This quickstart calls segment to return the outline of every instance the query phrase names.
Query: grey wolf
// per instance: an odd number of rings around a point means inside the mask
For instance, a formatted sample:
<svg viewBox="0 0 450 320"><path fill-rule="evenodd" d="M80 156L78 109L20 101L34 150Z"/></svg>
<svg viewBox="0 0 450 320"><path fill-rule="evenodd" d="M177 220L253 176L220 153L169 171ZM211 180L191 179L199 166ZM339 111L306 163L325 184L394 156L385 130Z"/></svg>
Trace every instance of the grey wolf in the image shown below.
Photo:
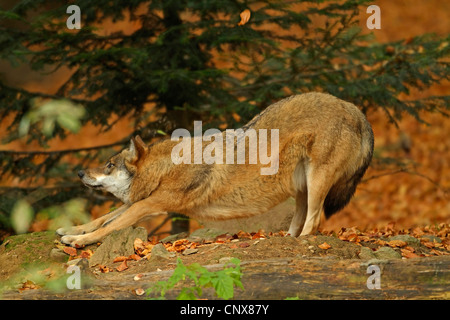
<svg viewBox="0 0 450 320"><path fill-rule="evenodd" d="M57 231L62 236L61 242L73 246L81 246L100 241L112 231L136 224L140 220L166 212L178 212L199 220L220 220L245 217L261 214L290 197L295 197L296 209L288 231L291 236L307 235L317 231L322 210L327 217L340 210L348 203L371 161L374 142L372 129L362 112L353 104L324 93L313 92L288 97L269 106L242 128L244 132L249 129L279 129L278 171L271 175L261 175L262 163L230 164L224 163L174 163L171 158L172 150L179 142L168 139L147 146L139 136L130 140L130 146L110 158L106 165L93 169L82 170L78 174L84 184L90 188L111 192L124 203L120 208L87 224ZM271 150L269 138L265 150ZM203 141L203 150L211 142ZM195 138L191 138L193 150Z"/></svg>

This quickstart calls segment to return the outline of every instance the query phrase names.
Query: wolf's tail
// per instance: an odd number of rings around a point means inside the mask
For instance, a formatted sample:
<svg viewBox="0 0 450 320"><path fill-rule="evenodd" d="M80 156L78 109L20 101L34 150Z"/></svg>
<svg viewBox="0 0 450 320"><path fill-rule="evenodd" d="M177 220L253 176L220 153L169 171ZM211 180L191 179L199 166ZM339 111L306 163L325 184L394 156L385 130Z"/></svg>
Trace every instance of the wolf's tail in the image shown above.
<svg viewBox="0 0 450 320"><path fill-rule="evenodd" d="M362 178L371 161L373 153L374 141L373 132L368 121L362 137L362 147L365 153L363 157L362 165L353 173L339 180L332 186L325 199L324 204L324 211L326 218L328 218L335 213L347 205L354 193L358 184Z"/></svg>

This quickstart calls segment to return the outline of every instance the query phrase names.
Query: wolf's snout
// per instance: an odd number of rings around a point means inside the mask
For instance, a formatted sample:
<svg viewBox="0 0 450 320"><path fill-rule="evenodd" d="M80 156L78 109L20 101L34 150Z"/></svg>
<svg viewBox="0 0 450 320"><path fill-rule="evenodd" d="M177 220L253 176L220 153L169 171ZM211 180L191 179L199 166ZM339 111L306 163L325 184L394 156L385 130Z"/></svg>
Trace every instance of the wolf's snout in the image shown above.
<svg viewBox="0 0 450 320"><path fill-rule="evenodd" d="M79 178L83 178L85 174L86 173L82 170L78 171L78 174Z"/></svg>

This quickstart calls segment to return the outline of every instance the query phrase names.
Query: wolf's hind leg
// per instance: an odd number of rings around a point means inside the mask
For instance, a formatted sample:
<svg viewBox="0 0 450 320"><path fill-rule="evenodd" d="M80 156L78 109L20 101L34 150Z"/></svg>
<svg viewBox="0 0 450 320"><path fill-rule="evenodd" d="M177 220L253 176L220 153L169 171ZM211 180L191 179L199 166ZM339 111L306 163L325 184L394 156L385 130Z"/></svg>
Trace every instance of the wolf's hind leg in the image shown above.
<svg viewBox="0 0 450 320"><path fill-rule="evenodd" d="M122 205L121 207L90 222L82 225L65 228L60 228L56 230L56 233L62 236L67 235L80 235L92 232L96 230L101 227L104 223L112 221L125 211L130 205Z"/></svg>
<svg viewBox="0 0 450 320"><path fill-rule="evenodd" d="M291 236L295 237L299 236L302 230L305 223L307 212L307 191L298 191L295 198L296 202L296 208L287 234Z"/></svg>
<svg viewBox="0 0 450 320"><path fill-rule="evenodd" d="M315 168L309 172L307 179L307 184L308 188L307 193L307 212L305 224L301 233L301 235L307 235L315 233L318 229L324 202L329 191L334 182L332 171L326 165L319 168Z"/></svg>

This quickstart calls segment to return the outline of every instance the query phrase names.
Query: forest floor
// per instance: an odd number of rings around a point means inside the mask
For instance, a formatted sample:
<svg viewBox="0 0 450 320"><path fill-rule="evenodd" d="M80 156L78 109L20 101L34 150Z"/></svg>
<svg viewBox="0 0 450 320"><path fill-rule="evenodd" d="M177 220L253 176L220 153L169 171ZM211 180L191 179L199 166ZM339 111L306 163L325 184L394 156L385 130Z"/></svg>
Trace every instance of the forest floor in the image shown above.
<svg viewBox="0 0 450 320"><path fill-rule="evenodd" d="M40 232L9 237L0 248L0 278L2 299L147 299L145 292L159 281L167 280L176 268L178 258L187 266L197 262L212 272L223 269L232 257L240 260L243 289L235 288L234 298L243 299L450 299L450 224L441 224L433 226L398 232L388 225L385 229L362 232L355 228L341 229L338 233L303 236L297 238L285 237L283 232L274 233L261 231L249 233L242 231L234 234L226 233L218 229L202 228L190 234L180 234L159 241L155 238L146 239L144 228L130 228L115 232L100 243L77 249L63 246L53 232ZM79 266L81 288L71 290L67 279L72 275L68 266ZM193 285L186 282L167 292L166 299L176 298L183 286ZM371 278L373 270L370 265L379 268L380 289L374 289L375 280ZM202 298L216 299L214 292L211 288L204 291Z"/></svg>

